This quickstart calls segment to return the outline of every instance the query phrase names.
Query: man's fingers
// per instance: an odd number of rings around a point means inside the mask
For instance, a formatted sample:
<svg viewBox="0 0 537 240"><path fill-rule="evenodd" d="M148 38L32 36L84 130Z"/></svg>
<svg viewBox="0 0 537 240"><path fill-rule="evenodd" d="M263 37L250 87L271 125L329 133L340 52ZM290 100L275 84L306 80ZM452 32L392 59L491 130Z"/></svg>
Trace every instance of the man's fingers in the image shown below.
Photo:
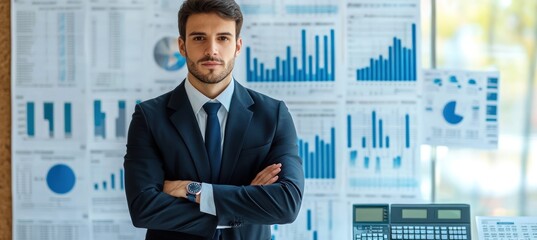
<svg viewBox="0 0 537 240"><path fill-rule="evenodd" d="M252 180L251 185L265 185L274 183L277 179L277 178L274 179L281 170L281 163L277 163L279 164L273 164L268 166L257 174L253 181Z"/></svg>

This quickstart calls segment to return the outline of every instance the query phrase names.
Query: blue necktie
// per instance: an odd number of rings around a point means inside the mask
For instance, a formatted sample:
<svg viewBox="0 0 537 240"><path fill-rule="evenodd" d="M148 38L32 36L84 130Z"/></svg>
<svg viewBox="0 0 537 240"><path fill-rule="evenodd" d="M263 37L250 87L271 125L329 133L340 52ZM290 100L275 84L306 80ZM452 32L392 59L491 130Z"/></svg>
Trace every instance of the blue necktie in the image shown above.
<svg viewBox="0 0 537 240"><path fill-rule="evenodd" d="M211 173L212 183L217 183L219 177L221 162L221 134L220 125L217 114L221 104L216 102L215 103L207 102L203 107L207 115L207 119L205 133L205 145L206 149L209 159L211 169Z"/></svg>
<svg viewBox="0 0 537 240"><path fill-rule="evenodd" d="M219 120L217 114L221 104L216 102L215 103L207 102L203 107L207 115L207 119L205 133L205 145L206 149L209 159L211 169L211 173L212 183L217 183L218 181L221 163L221 136L220 125ZM221 231L217 229L214 236L213 235L213 240L220 240Z"/></svg>

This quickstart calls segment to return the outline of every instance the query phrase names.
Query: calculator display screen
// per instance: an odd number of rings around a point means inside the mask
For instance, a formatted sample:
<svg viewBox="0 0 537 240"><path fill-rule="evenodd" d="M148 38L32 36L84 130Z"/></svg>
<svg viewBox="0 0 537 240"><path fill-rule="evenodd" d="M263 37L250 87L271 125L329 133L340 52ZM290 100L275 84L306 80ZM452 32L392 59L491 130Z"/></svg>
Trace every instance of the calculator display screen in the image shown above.
<svg viewBox="0 0 537 240"><path fill-rule="evenodd" d="M450 209L452 210L438 210L438 219L461 219L461 210L456 210Z"/></svg>
<svg viewBox="0 0 537 240"><path fill-rule="evenodd" d="M426 219L427 217L427 209L402 209L402 218L405 219Z"/></svg>
<svg viewBox="0 0 537 240"><path fill-rule="evenodd" d="M355 208L355 222L383 222L384 220L384 208Z"/></svg>

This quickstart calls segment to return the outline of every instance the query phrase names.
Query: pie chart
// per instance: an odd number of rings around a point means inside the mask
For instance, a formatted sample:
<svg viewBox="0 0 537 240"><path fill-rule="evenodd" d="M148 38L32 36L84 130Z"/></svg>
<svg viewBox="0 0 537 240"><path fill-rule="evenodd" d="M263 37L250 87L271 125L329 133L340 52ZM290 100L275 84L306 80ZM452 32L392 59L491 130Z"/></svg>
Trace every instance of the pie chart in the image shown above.
<svg viewBox="0 0 537 240"><path fill-rule="evenodd" d="M47 174L46 179L47 186L55 193L60 194L65 194L71 191L75 185L76 179L74 171L68 166L64 164L57 164L50 168Z"/></svg>
<svg viewBox="0 0 537 240"><path fill-rule="evenodd" d="M167 71L176 71L184 67L186 60L179 52L178 47L177 38L171 37L164 37L157 42L154 48L154 59L158 66L163 69Z"/></svg>
<svg viewBox="0 0 537 240"><path fill-rule="evenodd" d="M455 101L449 101L444 107L443 112L443 116L446 121L450 124L455 125L459 123L463 120L463 116L460 115L456 113L456 108L457 102Z"/></svg>

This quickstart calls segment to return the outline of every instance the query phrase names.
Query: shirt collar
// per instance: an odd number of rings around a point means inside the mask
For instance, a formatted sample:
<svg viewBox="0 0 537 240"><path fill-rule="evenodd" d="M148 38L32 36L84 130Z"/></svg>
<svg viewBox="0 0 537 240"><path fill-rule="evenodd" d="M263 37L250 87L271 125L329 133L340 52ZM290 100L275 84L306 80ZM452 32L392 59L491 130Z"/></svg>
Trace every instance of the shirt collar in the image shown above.
<svg viewBox="0 0 537 240"><path fill-rule="evenodd" d="M234 89L234 79L231 80L229 85L225 88L223 92L218 95L215 99L210 99L204 95L193 86L190 82L187 77L185 84L185 88L187 96L191 104L193 110L195 114L198 114L204 104L210 101L214 102L214 100L219 101L228 113Z"/></svg>

